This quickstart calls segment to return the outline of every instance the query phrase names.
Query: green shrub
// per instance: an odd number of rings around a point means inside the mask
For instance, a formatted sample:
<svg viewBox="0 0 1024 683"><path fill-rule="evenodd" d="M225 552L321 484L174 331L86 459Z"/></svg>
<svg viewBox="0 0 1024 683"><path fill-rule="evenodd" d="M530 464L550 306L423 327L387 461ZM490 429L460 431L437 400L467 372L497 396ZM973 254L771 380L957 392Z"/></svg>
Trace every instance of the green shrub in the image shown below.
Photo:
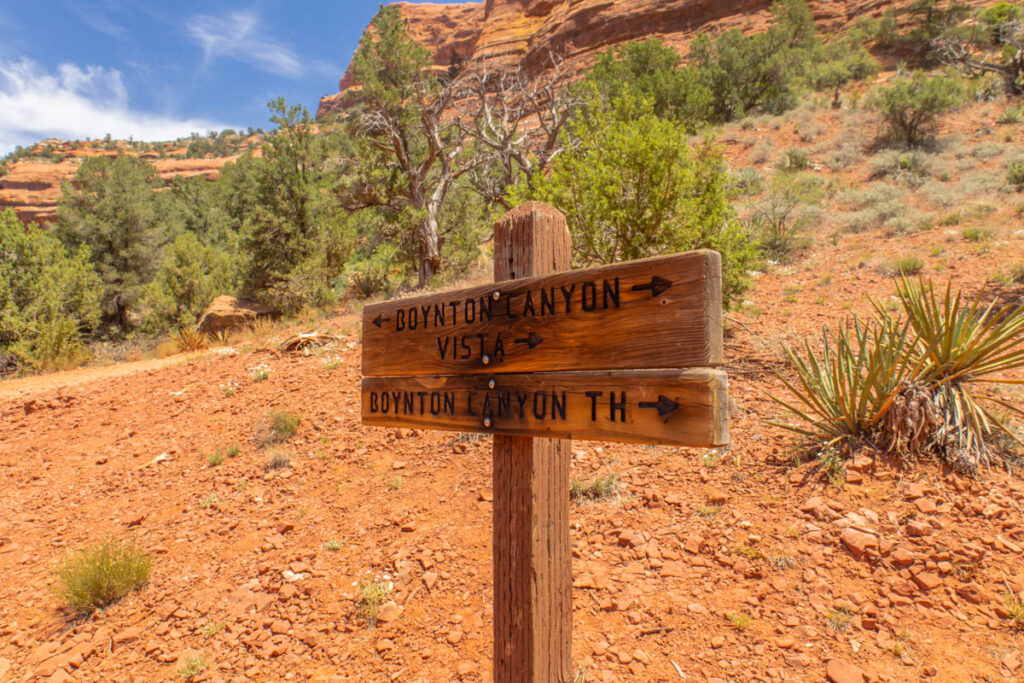
<svg viewBox="0 0 1024 683"><path fill-rule="evenodd" d="M146 584L151 565L151 556L132 541L121 541L111 535L98 542L82 546L68 553L64 560L54 571L57 581L56 593L70 608L80 614L87 614L116 602L132 591L140 588Z"/></svg>
<svg viewBox="0 0 1024 683"><path fill-rule="evenodd" d="M879 272L884 275L889 277L906 276L911 276L919 274L924 268L924 261L917 256L901 257L893 261L885 262L879 266Z"/></svg>
<svg viewBox="0 0 1024 683"><path fill-rule="evenodd" d="M613 262L700 248L715 249L721 253L723 266L723 299L728 307L748 287L748 273L757 259L757 247L735 217L729 201L729 178L721 151L708 142L691 149L682 125L655 117L647 104L623 99L607 110L596 104L590 114L572 123L569 134L581 143L557 157L548 174L535 177L533 187L515 187L508 200L513 206L531 199L546 202L563 211L573 236L574 259L578 265Z"/></svg>
<svg viewBox="0 0 1024 683"><path fill-rule="evenodd" d="M790 148L785 151L783 156L776 165L777 170L788 172L797 172L806 170L810 165L810 161L806 152L800 149L794 148Z"/></svg>
<svg viewBox="0 0 1024 683"><path fill-rule="evenodd" d="M194 325L209 304L216 296L234 291L236 283L236 271L227 252L214 246L203 245L193 232L184 232L172 243L154 279L148 286L146 299L151 311L147 321L149 329L164 330Z"/></svg>
<svg viewBox="0 0 1024 683"><path fill-rule="evenodd" d="M1015 161L1009 165L1007 176L1007 182L1019 192L1024 192L1024 161Z"/></svg>
<svg viewBox="0 0 1024 683"><path fill-rule="evenodd" d="M82 332L95 327L100 320L100 279L90 264L88 248L80 248L70 255L54 236L35 225L23 226L11 210L0 211L0 353L12 353L23 364L31 368L44 369L58 368L76 363L87 355L82 339Z"/></svg>
<svg viewBox="0 0 1024 683"><path fill-rule="evenodd" d="M943 76L929 76L917 70L910 75L899 75L889 85L878 88L871 94L871 103L880 113L887 128L890 141L909 147L919 146L926 142L933 131L940 115L956 106L962 99L962 88L956 79Z"/></svg>
<svg viewBox="0 0 1024 683"><path fill-rule="evenodd" d="M972 299L965 299L948 284L944 294L937 294L932 283L902 279L896 285L902 316L895 316L879 302L874 302L875 316L865 324L854 318L841 326L835 336L825 329L823 350L816 352L808 344L803 355L787 349L798 374L795 383L780 376L795 401L772 398L800 420L800 425L780 425L850 454L862 443L907 458L923 455L936 456L958 470L974 474L1003 454L1002 443L1020 443L1019 439L983 402L1022 414L1010 404L976 391L976 385L995 380L1005 384L1024 384L1022 379L1005 377L1002 373L1024 367L1024 307L998 307L998 301L984 304L984 288Z"/></svg>
<svg viewBox="0 0 1024 683"><path fill-rule="evenodd" d="M991 229L979 227L969 227L962 230L962 235L967 241L976 243L979 242L987 241L992 237L992 233Z"/></svg>
<svg viewBox="0 0 1024 683"><path fill-rule="evenodd" d="M808 240L805 235L807 229L815 222L823 219L817 205L825 194L822 185L814 176L783 174L775 177L766 196L752 205L752 218L751 227L760 240L766 255L779 262L785 262L791 259L795 253L807 246Z"/></svg>

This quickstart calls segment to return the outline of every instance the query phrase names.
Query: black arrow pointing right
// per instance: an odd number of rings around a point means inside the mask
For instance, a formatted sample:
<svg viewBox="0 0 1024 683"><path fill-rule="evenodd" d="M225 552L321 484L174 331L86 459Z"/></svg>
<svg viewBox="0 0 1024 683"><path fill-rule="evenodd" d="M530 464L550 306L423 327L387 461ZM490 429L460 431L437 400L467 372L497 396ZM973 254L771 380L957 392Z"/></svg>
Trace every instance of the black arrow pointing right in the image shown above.
<svg viewBox="0 0 1024 683"><path fill-rule="evenodd" d="M679 408L679 404L663 395L659 395L657 402L639 402L639 407L644 408L655 408L658 412L658 416L662 418L670 414Z"/></svg>
<svg viewBox="0 0 1024 683"><path fill-rule="evenodd" d="M544 339L534 332L530 331L527 338L518 338L513 341L516 343L527 344L530 350L531 350L538 346Z"/></svg>
<svg viewBox="0 0 1024 683"><path fill-rule="evenodd" d="M650 283L631 286L632 291L651 290L652 296L654 298L672 286L672 282L658 276L653 276Z"/></svg>

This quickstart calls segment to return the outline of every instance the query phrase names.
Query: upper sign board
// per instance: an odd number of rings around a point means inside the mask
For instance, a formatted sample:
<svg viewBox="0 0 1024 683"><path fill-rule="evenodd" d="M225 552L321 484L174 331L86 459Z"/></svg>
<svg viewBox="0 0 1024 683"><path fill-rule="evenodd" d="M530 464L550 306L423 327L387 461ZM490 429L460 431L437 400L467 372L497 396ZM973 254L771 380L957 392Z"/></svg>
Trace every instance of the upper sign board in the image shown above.
<svg viewBox="0 0 1024 683"><path fill-rule="evenodd" d="M476 374L707 367L722 364L721 257L714 251L697 251L539 277L506 281L467 289L385 302L364 307L362 374L367 377Z"/></svg>

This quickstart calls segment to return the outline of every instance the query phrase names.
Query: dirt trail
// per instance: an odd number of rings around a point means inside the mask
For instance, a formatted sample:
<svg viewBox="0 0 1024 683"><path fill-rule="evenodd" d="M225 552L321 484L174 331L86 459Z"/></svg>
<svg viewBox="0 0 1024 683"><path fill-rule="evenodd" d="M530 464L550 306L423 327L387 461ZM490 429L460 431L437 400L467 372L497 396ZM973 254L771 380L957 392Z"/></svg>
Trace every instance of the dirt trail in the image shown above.
<svg viewBox="0 0 1024 683"><path fill-rule="evenodd" d="M120 377L140 372L159 370L199 356L217 352L212 351L182 353L162 358L133 361L100 366L84 367L53 373L16 378L0 381L0 400L11 399L28 396L51 390L80 385L102 379Z"/></svg>

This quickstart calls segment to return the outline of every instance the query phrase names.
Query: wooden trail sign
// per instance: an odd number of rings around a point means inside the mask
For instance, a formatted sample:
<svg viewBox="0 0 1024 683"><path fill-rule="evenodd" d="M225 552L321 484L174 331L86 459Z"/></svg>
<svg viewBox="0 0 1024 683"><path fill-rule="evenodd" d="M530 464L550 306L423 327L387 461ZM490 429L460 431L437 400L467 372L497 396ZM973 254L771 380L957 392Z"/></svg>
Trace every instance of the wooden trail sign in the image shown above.
<svg viewBox="0 0 1024 683"><path fill-rule="evenodd" d="M701 251L570 272L571 241L563 216L553 208L533 201L510 212L494 225L495 285L393 301L366 307L363 318L362 420L366 424L494 433L493 464L494 683L571 681L571 563L568 512L570 437L713 447L728 444L727 375L714 367L722 364L720 255Z"/></svg>
<svg viewBox="0 0 1024 683"><path fill-rule="evenodd" d="M363 374L367 376L401 376L413 374L455 374L665 368L721 365L721 257L714 251L697 251L689 253L641 260L387 302L365 307L363 314Z"/></svg>
<svg viewBox="0 0 1024 683"><path fill-rule="evenodd" d="M721 446L728 443L728 423L725 417L728 405L726 375L722 370L702 368L682 371L640 371L430 376L367 378L363 380L362 415L364 424L464 431L481 431L497 434L545 436L627 442L644 442L691 446Z"/></svg>

